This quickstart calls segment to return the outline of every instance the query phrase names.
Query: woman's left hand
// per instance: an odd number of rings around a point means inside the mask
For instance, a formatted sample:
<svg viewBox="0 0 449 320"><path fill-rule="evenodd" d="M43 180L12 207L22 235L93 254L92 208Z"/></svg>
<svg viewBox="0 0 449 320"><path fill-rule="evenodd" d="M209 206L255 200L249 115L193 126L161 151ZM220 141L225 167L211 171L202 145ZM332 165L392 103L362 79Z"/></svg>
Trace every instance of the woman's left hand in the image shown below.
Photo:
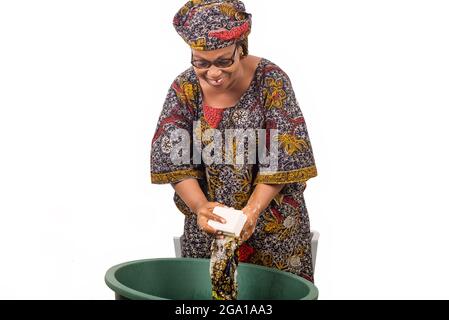
<svg viewBox="0 0 449 320"><path fill-rule="evenodd" d="M242 209L243 213L247 216L247 219L245 224L241 232L240 236L240 240L243 242L249 239L254 232L256 228L256 224L261 211L256 207L251 205L247 205Z"/></svg>

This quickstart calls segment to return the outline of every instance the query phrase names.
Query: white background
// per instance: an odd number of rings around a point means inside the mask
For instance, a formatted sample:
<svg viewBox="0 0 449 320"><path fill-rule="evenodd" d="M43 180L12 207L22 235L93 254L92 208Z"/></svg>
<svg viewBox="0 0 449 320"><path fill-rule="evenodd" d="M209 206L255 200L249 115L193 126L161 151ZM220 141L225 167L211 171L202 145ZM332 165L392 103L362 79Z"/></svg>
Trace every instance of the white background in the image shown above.
<svg viewBox="0 0 449 320"><path fill-rule="evenodd" d="M172 17L185 1L0 1L0 299L113 299L113 293L104 283L103 277L108 267L128 260L174 256L172 237L182 233L183 217L174 207L171 186L150 185L149 174L150 143L165 96L173 79L189 66L190 51L171 25ZM253 27L250 39L250 53L273 61L289 74L307 123L319 174L309 182L305 195L313 229L321 232L315 276L321 299L449 299L449 262L447 246L449 238L448 172L449 44L447 37L449 11L445 1L346 1L245 0L247 11L253 13Z"/></svg>

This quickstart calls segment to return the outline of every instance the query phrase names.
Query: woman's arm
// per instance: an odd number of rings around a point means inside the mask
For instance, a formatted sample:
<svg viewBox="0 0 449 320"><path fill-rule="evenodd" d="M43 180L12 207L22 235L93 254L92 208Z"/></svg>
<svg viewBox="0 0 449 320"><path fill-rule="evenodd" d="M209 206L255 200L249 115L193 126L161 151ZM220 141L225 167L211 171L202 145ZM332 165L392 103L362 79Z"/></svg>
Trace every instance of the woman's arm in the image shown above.
<svg viewBox="0 0 449 320"><path fill-rule="evenodd" d="M197 179L189 178L176 183L171 183L176 192L181 198L188 207L196 214L199 207L208 201L200 187Z"/></svg>
<svg viewBox="0 0 449 320"><path fill-rule="evenodd" d="M223 206L222 204L215 202L210 202L208 201L199 185L198 180L193 178L189 178L176 183L171 183L176 192L184 202L197 216L197 222L200 229L212 234L218 232L208 224L208 220L213 220L217 221L221 223L225 223L225 220L219 216L212 213L214 207L219 206Z"/></svg>
<svg viewBox="0 0 449 320"><path fill-rule="evenodd" d="M256 185L256 186L246 206L253 208L253 211L259 215L269 204L272 200L280 191L284 186L284 184L266 184L260 183Z"/></svg>
<svg viewBox="0 0 449 320"><path fill-rule="evenodd" d="M248 217L247 222L246 222L241 234L241 240L246 241L253 233L256 227L256 223L258 218L261 213L269 204L272 200L282 189L285 184L267 184L259 183L254 190L248 201L246 206L242 210Z"/></svg>

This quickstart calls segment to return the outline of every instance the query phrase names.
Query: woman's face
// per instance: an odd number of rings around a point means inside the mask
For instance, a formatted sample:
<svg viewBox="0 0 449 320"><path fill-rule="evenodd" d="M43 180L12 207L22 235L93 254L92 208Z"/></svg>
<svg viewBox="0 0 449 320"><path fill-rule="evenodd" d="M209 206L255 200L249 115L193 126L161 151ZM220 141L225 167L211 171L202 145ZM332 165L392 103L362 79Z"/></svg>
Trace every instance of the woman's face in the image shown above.
<svg viewBox="0 0 449 320"><path fill-rule="evenodd" d="M232 45L224 48L210 51L201 51L192 49L192 61L195 61L195 65L205 65L214 62L221 67L218 67L213 64L208 68L203 69L194 66L194 71L198 77L212 87L218 90L225 90L231 87L241 75L242 71L240 58L240 54L242 50L240 46ZM234 63L227 67L223 67L228 59L234 59Z"/></svg>

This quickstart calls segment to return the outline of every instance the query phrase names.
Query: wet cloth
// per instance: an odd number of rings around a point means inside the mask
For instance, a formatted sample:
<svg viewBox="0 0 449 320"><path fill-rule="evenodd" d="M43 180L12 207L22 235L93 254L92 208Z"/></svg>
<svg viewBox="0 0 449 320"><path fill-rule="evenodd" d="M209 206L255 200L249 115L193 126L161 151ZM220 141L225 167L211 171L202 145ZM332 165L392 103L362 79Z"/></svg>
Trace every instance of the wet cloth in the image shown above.
<svg viewBox="0 0 449 320"><path fill-rule="evenodd" d="M222 239L214 239L211 244L210 273L212 288L212 299L217 300L236 300L238 293L237 273L238 261L238 238L229 236L226 236Z"/></svg>

